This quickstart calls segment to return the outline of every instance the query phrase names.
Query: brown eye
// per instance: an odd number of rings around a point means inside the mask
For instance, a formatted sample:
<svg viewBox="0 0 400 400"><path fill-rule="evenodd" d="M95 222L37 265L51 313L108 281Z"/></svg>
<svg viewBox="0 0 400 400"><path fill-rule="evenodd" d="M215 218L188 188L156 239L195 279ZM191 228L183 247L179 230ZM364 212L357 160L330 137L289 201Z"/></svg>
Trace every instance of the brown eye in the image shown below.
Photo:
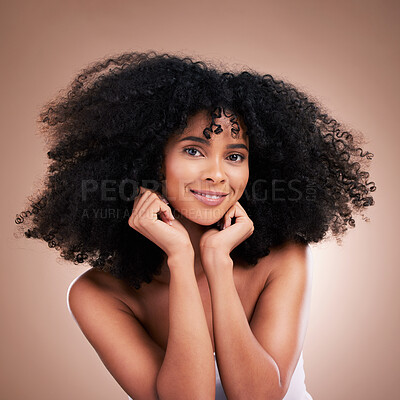
<svg viewBox="0 0 400 400"><path fill-rule="evenodd" d="M185 148L184 151L185 152L190 155L194 155L192 154L187 153L188 150L192 150L196 151L200 153L199 150L195 149L197 148L189 147L191 148Z"/></svg>
<svg viewBox="0 0 400 400"><path fill-rule="evenodd" d="M233 154L228 157L237 156L241 157L241 160L237 162L243 162L245 159L245 157L240 154ZM233 161L235 161L234 159Z"/></svg>
<svg viewBox="0 0 400 400"><path fill-rule="evenodd" d="M241 158L238 160L234 160L230 159L235 163L242 163L246 158L246 157L238 153L236 153L228 156L228 157L237 156ZM188 151L192 151L190 150L197 152L201 154L199 150L193 147L188 147L190 148L185 148L183 151L188 154L193 156L194 157L198 157L193 154L188 153Z"/></svg>

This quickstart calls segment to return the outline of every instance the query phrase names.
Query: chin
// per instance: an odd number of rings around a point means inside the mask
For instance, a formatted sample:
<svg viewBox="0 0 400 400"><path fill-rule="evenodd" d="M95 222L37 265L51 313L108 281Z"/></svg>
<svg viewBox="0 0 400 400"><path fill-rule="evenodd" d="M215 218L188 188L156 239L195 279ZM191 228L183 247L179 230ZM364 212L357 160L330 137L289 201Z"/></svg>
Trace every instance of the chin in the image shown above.
<svg viewBox="0 0 400 400"><path fill-rule="evenodd" d="M176 210L182 217L191 222L203 226L213 227L224 215L224 213L221 209L220 213L216 210L211 210L208 214L206 210L202 210L194 209L183 213L178 210ZM211 214L213 215L206 215Z"/></svg>

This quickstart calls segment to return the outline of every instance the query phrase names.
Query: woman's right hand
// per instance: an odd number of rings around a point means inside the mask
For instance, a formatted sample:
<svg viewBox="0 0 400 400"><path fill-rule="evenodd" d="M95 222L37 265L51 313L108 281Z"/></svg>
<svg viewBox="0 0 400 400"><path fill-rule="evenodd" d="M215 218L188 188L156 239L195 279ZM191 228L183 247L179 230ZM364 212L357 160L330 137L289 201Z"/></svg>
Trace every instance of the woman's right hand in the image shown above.
<svg viewBox="0 0 400 400"><path fill-rule="evenodd" d="M171 209L163 200L163 197L158 193L147 188L140 187L140 191L134 200L133 211L128 221L128 225L146 237L158 246L170 257L176 254L193 250L189 235L187 231L182 224L173 217ZM157 218L159 213L161 220Z"/></svg>

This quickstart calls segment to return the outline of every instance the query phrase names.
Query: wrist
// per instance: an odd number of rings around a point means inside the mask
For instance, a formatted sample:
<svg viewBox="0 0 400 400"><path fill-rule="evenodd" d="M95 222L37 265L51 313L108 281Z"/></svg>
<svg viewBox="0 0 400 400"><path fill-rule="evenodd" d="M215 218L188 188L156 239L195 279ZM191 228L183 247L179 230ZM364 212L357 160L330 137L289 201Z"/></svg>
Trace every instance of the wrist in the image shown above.
<svg viewBox="0 0 400 400"><path fill-rule="evenodd" d="M220 253L215 253L211 255L208 255L207 259L202 260L203 266L206 272L207 277L210 284L215 281L222 281L233 277L233 268L234 264L232 258L228 255Z"/></svg>
<svg viewBox="0 0 400 400"><path fill-rule="evenodd" d="M180 253L175 253L167 257L167 262L168 266L170 269L174 268L181 268L194 271L194 259L195 255L193 249L192 250L188 249L186 249L179 252Z"/></svg>
<svg viewBox="0 0 400 400"><path fill-rule="evenodd" d="M220 296L222 296L222 298L226 298L231 292L236 290L236 286L234 281L233 272L229 273L227 271L219 272L209 277L209 283L211 298L214 300Z"/></svg>
<svg viewBox="0 0 400 400"><path fill-rule="evenodd" d="M227 270L232 269L233 265L233 261L229 254L225 251L218 249L208 249L202 251L201 256L201 260L204 267L208 270L212 271L216 271Z"/></svg>

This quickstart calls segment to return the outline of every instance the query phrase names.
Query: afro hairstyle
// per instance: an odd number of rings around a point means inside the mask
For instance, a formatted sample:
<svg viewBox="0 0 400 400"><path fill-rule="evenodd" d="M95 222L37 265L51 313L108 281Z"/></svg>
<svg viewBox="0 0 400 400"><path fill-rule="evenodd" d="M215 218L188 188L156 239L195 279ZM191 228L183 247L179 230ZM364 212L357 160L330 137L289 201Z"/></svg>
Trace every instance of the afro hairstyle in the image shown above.
<svg viewBox="0 0 400 400"><path fill-rule="evenodd" d="M150 283L155 275L160 273L165 254L159 247L127 224L139 186L155 190L162 186L159 172L162 164L164 146L172 133L183 133L189 117L201 110L207 110L214 118L228 111L244 120L250 145L249 164L249 180L240 202L255 225L253 234L232 251L231 257L244 261L249 268L257 264L258 260L270 253L270 248L291 240L307 243L318 243L332 234L339 244L348 227L355 228L354 213L361 213L365 221L364 209L375 204L371 193L376 189L375 183L367 181L370 174L366 171L373 154L360 148L365 143L361 133L351 132L327 113L318 101L289 83L251 70L234 72L188 57L150 51L125 53L95 62L80 71L65 90L60 92L41 109L37 122L47 144L48 168L47 173L35 195L29 197L25 210L16 216L15 222L22 236L44 240L49 246L59 251L62 258L75 264L86 263L92 267L105 271L139 289L142 282ZM209 139L212 128L202 133Z"/></svg>

